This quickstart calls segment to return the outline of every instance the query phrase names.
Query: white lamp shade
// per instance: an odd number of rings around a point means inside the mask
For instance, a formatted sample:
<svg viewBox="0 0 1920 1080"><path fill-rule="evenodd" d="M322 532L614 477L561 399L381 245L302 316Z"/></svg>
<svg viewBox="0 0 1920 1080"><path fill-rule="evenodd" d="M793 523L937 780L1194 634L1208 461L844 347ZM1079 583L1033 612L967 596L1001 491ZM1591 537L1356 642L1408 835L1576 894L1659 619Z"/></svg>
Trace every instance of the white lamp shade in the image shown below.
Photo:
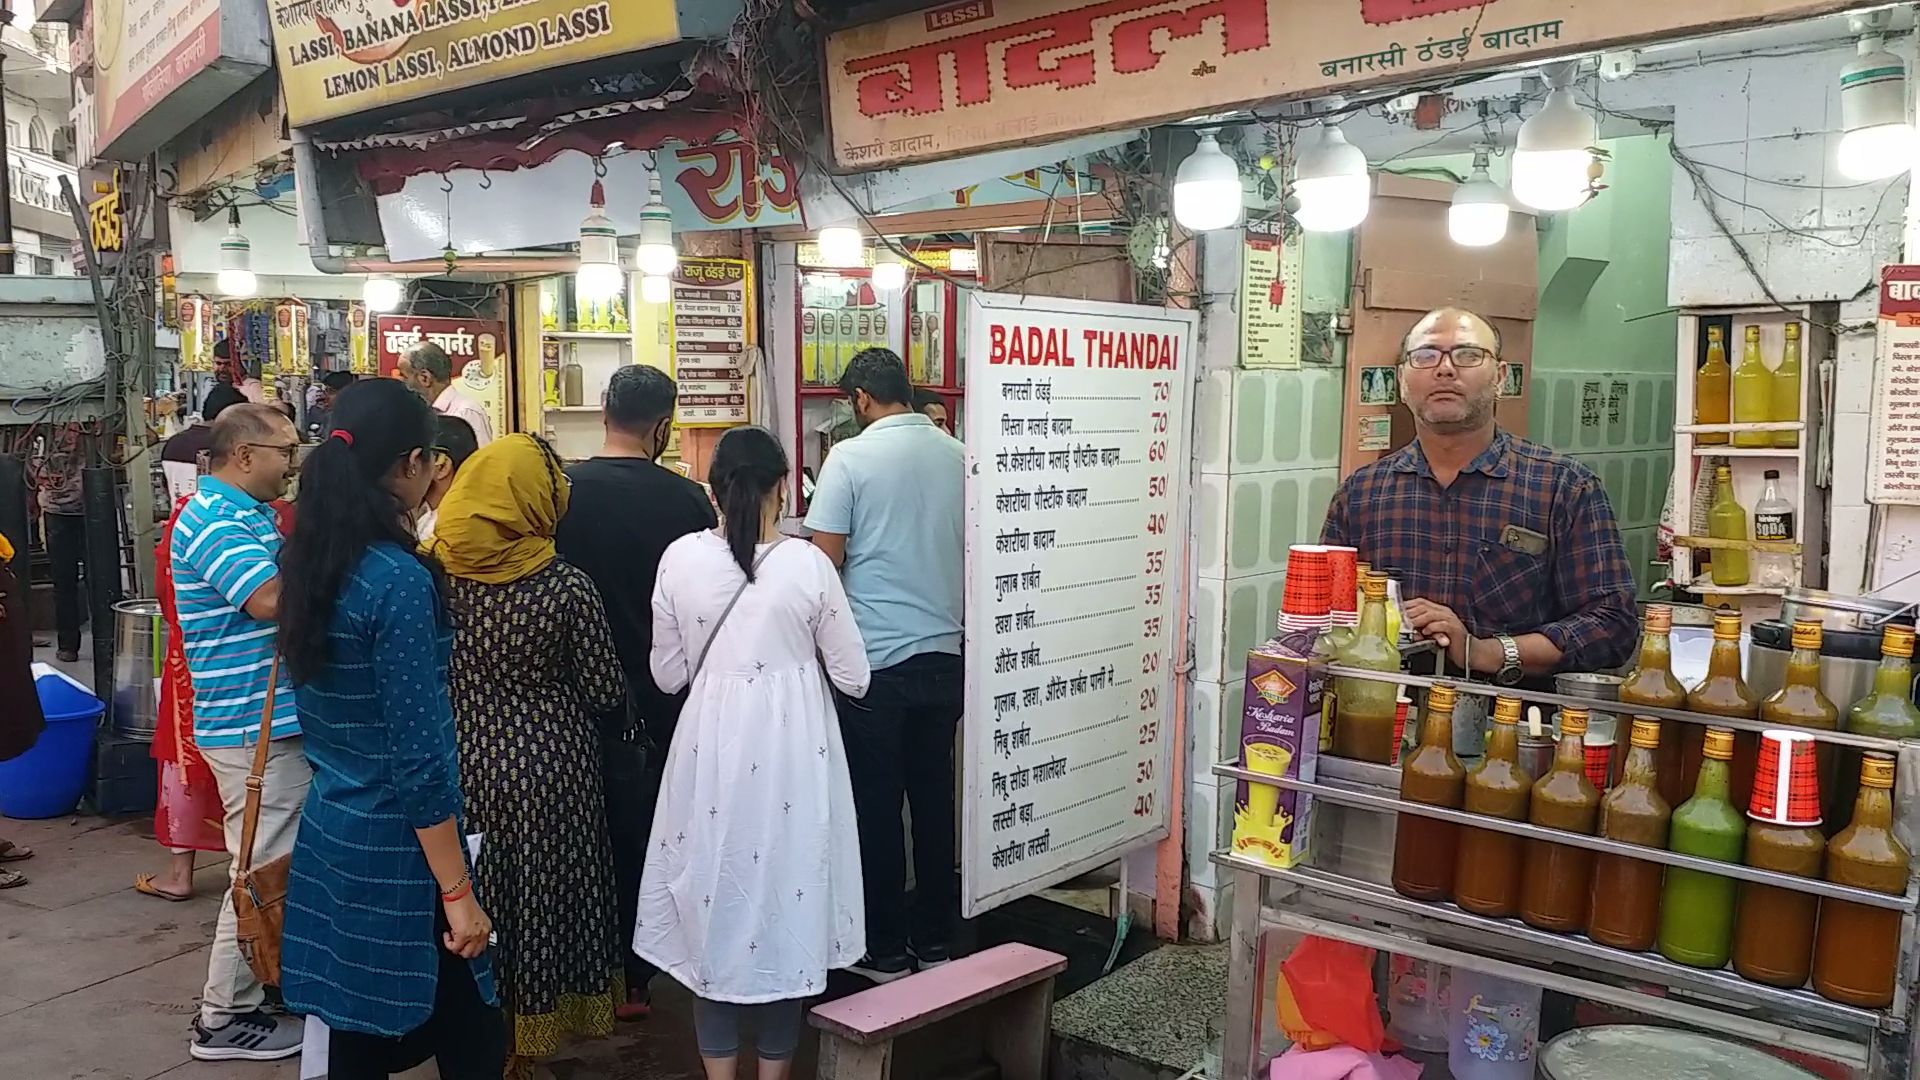
<svg viewBox="0 0 1920 1080"><path fill-rule="evenodd" d="M258 277L249 269L223 269L218 272L216 284L219 291L223 296L240 297L251 297L258 293Z"/></svg>
<svg viewBox="0 0 1920 1080"><path fill-rule="evenodd" d="M368 277L363 286L363 300L369 310L378 313L392 312L400 306L404 295L404 287L398 279L382 276Z"/></svg>
<svg viewBox="0 0 1920 1080"><path fill-rule="evenodd" d="M864 240L859 230L849 226L831 226L820 229L816 238L816 245L823 262L832 267L858 267L864 264Z"/></svg>
<svg viewBox="0 0 1920 1080"><path fill-rule="evenodd" d="M671 213L662 200L658 176L656 173L650 180L649 200L642 208L638 231L638 244L635 255L636 268L644 275L664 277L671 274L677 265L677 250L674 244Z"/></svg>
<svg viewBox="0 0 1920 1080"><path fill-rule="evenodd" d="M1173 191L1173 210L1175 221L1190 231L1205 231L1229 227L1240 221L1242 188L1237 164L1221 150L1213 131L1202 131L1195 149L1177 169Z"/></svg>
<svg viewBox="0 0 1920 1080"><path fill-rule="evenodd" d="M1365 153L1349 143L1338 126L1320 124L1304 139L1296 162L1294 192L1300 203L1294 217L1304 230L1318 232L1337 232L1353 229L1365 219L1370 209L1371 185Z"/></svg>
<svg viewBox="0 0 1920 1080"><path fill-rule="evenodd" d="M1519 133L1513 164L1513 195L1527 206L1543 211L1567 210L1579 206L1589 197L1590 183L1591 147L1597 139L1597 128L1592 116L1580 108L1567 88L1552 89L1541 111L1523 123Z"/></svg>
<svg viewBox="0 0 1920 1080"><path fill-rule="evenodd" d="M1840 78L1843 136L1838 148L1838 166L1847 177L1862 182L1886 178L1913 167L1916 157L1916 134L1906 115L1906 82L1904 65L1899 58L1885 51L1879 37L1867 36L1859 44L1859 55L1843 68Z"/></svg>
<svg viewBox="0 0 1920 1080"><path fill-rule="evenodd" d="M1499 243L1506 235L1509 222L1510 208L1504 191L1488 177L1485 169L1476 169L1468 181L1456 190L1449 211L1449 234L1454 243L1470 247L1484 247Z"/></svg>
<svg viewBox="0 0 1920 1080"><path fill-rule="evenodd" d="M222 295L241 297L254 296L258 290L258 279L251 269L250 241L240 231L237 209L233 214L228 231L220 246L220 269L216 283Z"/></svg>
<svg viewBox="0 0 1920 1080"><path fill-rule="evenodd" d="M877 289L890 292L899 290L905 286L908 274L906 265L892 249L882 246L876 251L871 280L873 286Z"/></svg>
<svg viewBox="0 0 1920 1080"><path fill-rule="evenodd" d="M624 274L618 265L614 263L583 261L576 274L576 291L582 300L597 302L609 300L621 294L624 284Z"/></svg>
<svg viewBox="0 0 1920 1080"><path fill-rule="evenodd" d="M1862 182L1884 179L1911 169L1915 163L1917 138L1913 127L1905 123L1894 123L1854 129L1846 132L1840 141L1838 149L1838 164L1842 172L1851 179Z"/></svg>
<svg viewBox="0 0 1920 1080"><path fill-rule="evenodd" d="M640 295L642 302L655 305L668 303L671 299L671 281L666 276L642 276L640 288Z"/></svg>

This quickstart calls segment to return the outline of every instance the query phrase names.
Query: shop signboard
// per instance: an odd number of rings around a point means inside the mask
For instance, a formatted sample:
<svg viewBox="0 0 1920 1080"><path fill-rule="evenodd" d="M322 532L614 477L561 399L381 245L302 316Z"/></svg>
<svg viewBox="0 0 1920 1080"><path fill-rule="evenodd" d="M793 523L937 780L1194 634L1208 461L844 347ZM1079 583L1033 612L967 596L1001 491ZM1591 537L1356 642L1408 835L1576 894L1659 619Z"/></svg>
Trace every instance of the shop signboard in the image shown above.
<svg viewBox="0 0 1920 1080"><path fill-rule="evenodd" d="M672 277L671 337L677 386L676 421L680 427L721 427L749 423L750 413L745 366L747 351L754 339L751 311L752 285L750 264L743 260L710 258L682 258Z"/></svg>
<svg viewBox="0 0 1920 1080"><path fill-rule="evenodd" d="M1089 870L1168 833L1175 623L1180 606L1189 397L1197 314L1141 305L974 293L969 298L966 362L967 431L966 681L963 840L964 910L968 917Z"/></svg>
<svg viewBox="0 0 1920 1080"><path fill-rule="evenodd" d="M219 103L268 69L274 57L266 42L265 12L258 0L92 0L94 125L99 159L135 161L151 153Z"/></svg>
<svg viewBox="0 0 1920 1080"><path fill-rule="evenodd" d="M481 404L496 434L511 430L506 422L507 361L504 352L508 340L503 322L497 321L382 314L375 319L372 344L377 363L376 375L387 376L395 374L400 359L415 345L425 340L438 345L447 352L455 370L454 389Z"/></svg>
<svg viewBox="0 0 1920 1080"><path fill-rule="evenodd" d="M859 171L1235 109L1274 99L1313 97L1591 52L1599 48L1689 37L1713 31L1818 15L1858 6L1845 0L1701 0L1679 5L1651 0L1575 4L1567 0L961 0L832 33L825 44L828 111L834 160L844 171Z"/></svg>
<svg viewBox="0 0 1920 1080"><path fill-rule="evenodd" d="M1251 369L1298 369L1301 365L1303 247L1298 230L1288 236L1281 220L1273 217L1247 221L1242 241L1242 268L1239 307L1241 339L1240 366Z"/></svg>
<svg viewBox="0 0 1920 1080"><path fill-rule="evenodd" d="M1883 268L1880 289L1880 310L1877 325L1877 376L1874 381L1869 447L1868 500L1880 504L1920 505L1920 265L1890 265Z"/></svg>
<svg viewBox="0 0 1920 1080"><path fill-rule="evenodd" d="M290 124L302 126L540 71L634 52L679 40L678 10L673 0L520 0L516 3L445 0L410 3L368 3L351 0L270 0L273 48L283 86Z"/></svg>

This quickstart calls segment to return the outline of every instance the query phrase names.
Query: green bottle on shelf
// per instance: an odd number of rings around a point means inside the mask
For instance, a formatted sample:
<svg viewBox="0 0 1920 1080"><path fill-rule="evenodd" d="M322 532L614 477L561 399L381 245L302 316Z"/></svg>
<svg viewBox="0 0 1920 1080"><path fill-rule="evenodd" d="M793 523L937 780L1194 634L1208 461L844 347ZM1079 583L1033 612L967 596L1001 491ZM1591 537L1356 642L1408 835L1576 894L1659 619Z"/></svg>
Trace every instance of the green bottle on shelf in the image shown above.
<svg viewBox="0 0 1920 1080"><path fill-rule="evenodd" d="M1657 949L1668 960L1698 968L1717 969L1726 966L1731 954L1738 881L1730 877L1670 865L1665 874ZM1672 852L1738 864L1744 852L1745 820L1730 800L1730 768L1734 747L1734 732L1723 728L1706 729L1702 761L1693 797L1672 813L1668 847Z"/></svg>

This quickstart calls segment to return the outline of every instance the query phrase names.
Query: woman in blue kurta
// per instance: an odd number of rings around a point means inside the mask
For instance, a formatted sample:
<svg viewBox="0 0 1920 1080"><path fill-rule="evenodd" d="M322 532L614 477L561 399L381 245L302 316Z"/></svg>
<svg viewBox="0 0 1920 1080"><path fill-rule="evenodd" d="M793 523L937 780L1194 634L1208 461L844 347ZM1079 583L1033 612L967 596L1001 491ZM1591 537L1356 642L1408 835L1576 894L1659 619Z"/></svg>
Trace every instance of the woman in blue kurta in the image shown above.
<svg viewBox="0 0 1920 1080"><path fill-rule="evenodd" d="M438 567L414 550L406 516L421 503L433 473L434 431L430 407L395 380L366 380L344 390L337 401L330 434L309 456L301 472L298 522L282 556L281 647L298 689L299 714L314 775L292 859L282 962L283 995L289 1007L329 1025L330 1080L383 1078L435 1057L442 1080L500 1080L505 1062L505 1033L486 953L491 926L475 895L465 850L454 729L446 684L452 633L440 596Z"/></svg>

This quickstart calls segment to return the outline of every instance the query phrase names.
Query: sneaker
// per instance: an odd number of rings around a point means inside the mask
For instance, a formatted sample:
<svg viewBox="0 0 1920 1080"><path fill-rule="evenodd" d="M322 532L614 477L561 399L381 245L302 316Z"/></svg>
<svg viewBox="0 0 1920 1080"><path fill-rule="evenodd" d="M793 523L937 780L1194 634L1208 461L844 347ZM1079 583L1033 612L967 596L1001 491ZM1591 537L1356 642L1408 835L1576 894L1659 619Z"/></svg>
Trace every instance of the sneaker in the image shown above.
<svg viewBox="0 0 1920 1080"><path fill-rule="evenodd" d="M853 973L881 985L893 982L913 974L912 965L906 956L875 958L870 953L850 968Z"/></svg>
<svg viewBox="0 0 1920 1080"><path fill-rule="evenodd" d="M77 663L79 659L79 653L75 650L58 650L56 653L56 660L62 663Z"/></svg>
<svg viewBox="0 0 1920 1080"><path fill-rule="evenodd" d="M943 944L923 946L915 945L910 947L918 970L925 971L943 966L951 962L952 958L950 946Z"/></svg>
<svg viewBox="0 0 1920 1080"><path fill-rule="evenodd" d="M206 1061L275 1061L297 1056L301 1051L303 1039L303 1023L291 1018L277 1019L259 1010L232 1017L224 1026L209 1030L197 1016L193 1022L194 1038L189 1051L193 1058Z"/></svg>

